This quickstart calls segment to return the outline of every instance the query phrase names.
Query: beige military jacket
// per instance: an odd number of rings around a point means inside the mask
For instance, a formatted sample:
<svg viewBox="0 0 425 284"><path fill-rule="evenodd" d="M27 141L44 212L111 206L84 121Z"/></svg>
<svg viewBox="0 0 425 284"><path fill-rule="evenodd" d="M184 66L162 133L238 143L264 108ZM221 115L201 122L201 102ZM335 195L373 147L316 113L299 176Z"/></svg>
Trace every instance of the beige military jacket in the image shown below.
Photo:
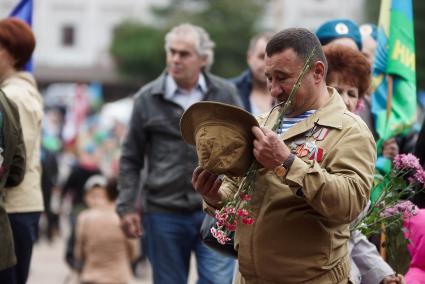
<svg viewBox="0 0 425 284"><path fill-rule="evenodd" d="M376 153L374 139L364 122L356 115L348 111L340 96L335 89L329 88L330 99L325 105L308 118L296 124L281 136L284 141L297 156L285 178L278 178L272 170L261 170L257 177L250 207L256 223L249 225L239 224L236 231L235 247L238 251L239 269L242 275L241 283L346 283L350 271L348 253L349 223L358 216L367 203L372 183ZM239 186L235 180L226 179L220 189L223 200L232 196ZM275 111L267 121L266 127L271 128L279 112ZM260 125L264 125L265 115L259 118Z"/></svg>
<svg viewBox="0 0 425 284"><path fill-rule="evenodd" d="M41 126L43 115L43 103L41 95L38 91L34 78L31 73L23 72L16 72L2 82L1 86L7 97L15 103L18 108L25 146L27 159L25 176L23 181L17 186L10 188L6 191L5 206L7 213L40 212L44 210L41 186L41 166L40 162Z"/></svg>

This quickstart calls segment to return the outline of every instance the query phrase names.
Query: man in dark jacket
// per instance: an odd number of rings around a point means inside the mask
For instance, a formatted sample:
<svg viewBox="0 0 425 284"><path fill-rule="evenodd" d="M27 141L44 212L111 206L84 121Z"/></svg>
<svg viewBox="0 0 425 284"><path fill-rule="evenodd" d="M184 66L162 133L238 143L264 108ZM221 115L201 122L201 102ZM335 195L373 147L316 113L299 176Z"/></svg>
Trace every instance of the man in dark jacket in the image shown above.
<svg viewBox="0 0 425 284"><path fill-rule="evenodd" d="M245 109L255 115L258 115L267 112L271 109L273 102L273 98L269 95L266 84L266 78L264 72L264 68L265 64L264 60L265 54L265 48L267 43L274 34L271 32L264 32L253 37L250 41L247 53L247 61L249 68L240 75L232 80L236 87Z"/></svg>
<svg viewBox="0 0 425 284"><path fill-rule="evenodd" d="M2 271L16 264L16 259L14 249L13 238L7 214L4 207L4 196L6 187L16 186L22 181L24 177L26 161L25 150L19 116L18 110L14 103L7 98L4 93L0 90L0 145L1 149L0 156L0 283L10 283L3 280L1 271Z"/></svg>
<svg viewBox="0 0 425 284"><path fill-rule="evenodd" d="M121 218L121 226L128 237L139 237L142 233L140 218L134 207L134 200L140 184L140 171L145 167L144 160L146 155L148 172L146 178L142 181L145 205L142 221L147 244L147 253L153 269L154 283L187 283L191 251L195 252L197 260L199 283L231 283L233 270L233 260L224 257L206 247L201 241L199 231L204 215L200 195L194 191L191 181L191 174L198 163L194 147L187 145L181 137L179 126L180 117L191 104L200 101L218 101L230 104L241 105L233 85L207 72L208 68L212 63L214 44L204 29L188 24L183 24L173 28L165 37L165 47L167 59L167 69L160 77L143 87L136 96L128 132L122 150L118 187L120 192L117 204L117 210Z"/></svg>

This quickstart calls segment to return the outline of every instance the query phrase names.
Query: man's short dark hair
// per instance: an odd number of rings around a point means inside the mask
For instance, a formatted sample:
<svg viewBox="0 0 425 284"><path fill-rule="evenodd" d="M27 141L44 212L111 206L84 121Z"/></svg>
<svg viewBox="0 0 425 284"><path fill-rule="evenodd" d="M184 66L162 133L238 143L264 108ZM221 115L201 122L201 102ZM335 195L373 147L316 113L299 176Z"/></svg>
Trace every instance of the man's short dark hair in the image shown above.
<svg viewBox="0 0 425 284"><path fill-rule="evenodd" d="M320 42L316 35L304 28L290 28L281 31L277 33L271 38L266 47L266 55L270 57L276 54L284 51L288 49L293 49L301 59L302 58L304 62L308 57L314 47L316 48L315 53L313 57L313 62L320 61L324 62L325 68L325 75L327 71L327 62Z"/></svg>

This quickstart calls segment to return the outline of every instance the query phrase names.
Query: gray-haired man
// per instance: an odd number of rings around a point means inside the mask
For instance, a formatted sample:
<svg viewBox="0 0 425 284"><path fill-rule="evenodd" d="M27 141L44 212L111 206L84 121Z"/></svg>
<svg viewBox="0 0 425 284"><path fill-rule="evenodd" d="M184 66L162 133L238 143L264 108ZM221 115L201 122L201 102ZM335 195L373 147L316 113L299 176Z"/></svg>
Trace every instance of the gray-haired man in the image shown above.
<svg viewBox="0 0 425 284"><path fill-rule="evenodd" d="M146 203L142 220L143 230L146 234L148 256L153 269L154 283L187 283L191 251L195 252L197 259L199 283L231 283L233 269L233 260L224 257L206 247L200 240L199 230L204 216L200 195L194 191L191 181L192 173L197 164L197 156L194 148L183 141L180 134L179 121L183 111L196 102L206 100L241 105L233 85L207 72L208 68L213 62L213 43L204 29L190 24L183 24L173 28L165 37L165 46L167 61L166 71L155 80L145 86L137 93L128 133L123 145L118 186L120 191L117 208L120 215L123 229L128 237L139 237L142 233L140 217L134 210L134 200L140 184L140 172L144 167L144 158L147 157L148 174L143 182Z"/></svg>

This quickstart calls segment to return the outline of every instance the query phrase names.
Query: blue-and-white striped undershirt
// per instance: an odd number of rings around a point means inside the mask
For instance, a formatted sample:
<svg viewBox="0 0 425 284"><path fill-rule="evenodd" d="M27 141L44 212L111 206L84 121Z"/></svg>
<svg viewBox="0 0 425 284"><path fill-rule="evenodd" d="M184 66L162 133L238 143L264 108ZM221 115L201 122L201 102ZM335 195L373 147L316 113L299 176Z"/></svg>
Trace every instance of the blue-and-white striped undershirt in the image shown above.
<svg viewBox="0 0 425 284"><path fill-rule="evenodd" d="M313 114L317 110L309 110L295 117L289 118L285 118L282 123L280 127L276 130L276 133L280 135L281 134L285 133L288 129L297 123L307 118Z"/></svg>

